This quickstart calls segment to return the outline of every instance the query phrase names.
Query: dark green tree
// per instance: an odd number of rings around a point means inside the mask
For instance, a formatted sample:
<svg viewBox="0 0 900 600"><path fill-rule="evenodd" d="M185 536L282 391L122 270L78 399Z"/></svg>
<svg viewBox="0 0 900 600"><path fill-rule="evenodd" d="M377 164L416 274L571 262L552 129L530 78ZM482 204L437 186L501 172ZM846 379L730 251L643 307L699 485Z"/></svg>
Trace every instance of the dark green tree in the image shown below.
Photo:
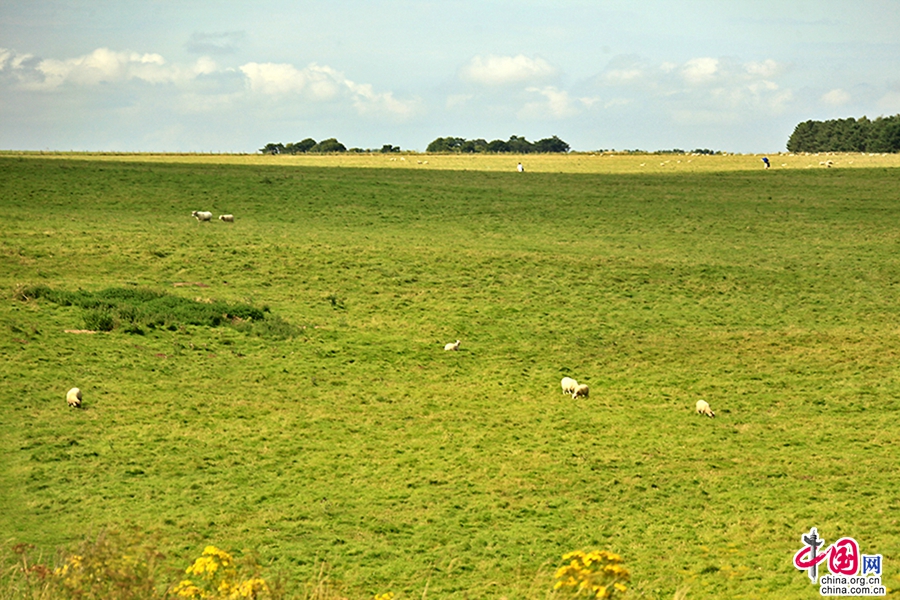
<svg viewBox="0 0 900 600"><path fill-rule="evenodd" d="M506 144L508 144L509 152L521 154L524 154L533 152L533 145L523 137L512 135Z"/></svg>
<svg viewBox="0 0 900 600"><path fill-rule="evenodd" d="M267 143L266 146L260 149L259 152L265 154L280 154L284 152L285 148L283 144L279 143Z"/></svg>
<svg viewBox="0 0 900 600"><path fill-rule="evenodd" d="M314 139L310 138L305 139L292 145L291 144L292 153L305 153L310 151L317 143Z"/></svg>
<svg viewBox="0 0 900 600"><path fill-rule="evenodd" d="M570 145L554 135L550 138L546 138L535 142L533 146L535 152L544 153L567 153L570 149Z"/></svg>
<svg viewBox="0 0 900 600"><path fill-rule="evenodd" d="M497 139L488 143L486 147L486 152L497 153L506 153L510 152L509 145L506 141Z"/></svg>
<svg viewBox="0 0 900 600"><path fill-rule="evenodd" d="M797 125L787 143L787 149L792 152L900 152L900 114L890 117L880 117L872 121L864 116L859 119L852 118L823 121L807 121Z"/></svg>
<svg viewBox="0 0 900 600"><path fill-rule="evenodd" d="M346 152L346 147L335 138L331 138L320 141L308 151L315 153L325 153Z"/></svg>
<svg viewBox="0 0 900 600"><path fill-rule="evenodd" d="M442 152L458 152L465 140L464 138L450 137L446 137L444 138L438 138L431 142L426 149L427 152L441 153Z"/></svg>

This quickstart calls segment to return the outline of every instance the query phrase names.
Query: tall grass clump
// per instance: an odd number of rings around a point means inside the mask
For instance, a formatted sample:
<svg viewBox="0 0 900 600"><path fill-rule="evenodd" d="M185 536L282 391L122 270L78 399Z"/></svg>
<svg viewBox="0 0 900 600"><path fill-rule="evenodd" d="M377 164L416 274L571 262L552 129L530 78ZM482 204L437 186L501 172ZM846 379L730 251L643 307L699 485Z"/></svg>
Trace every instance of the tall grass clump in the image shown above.
<svg viewBox="0 0 900 600"><path fill-rule="evenodd" d="M85 539L72 552L61 552L49 560L41 556L32 557L33 545L19 543L12 548L17 558L14 564L6 566L0 587L0 596L6 600L50 600L61 599L84 600L149 600L165 597L167 584L162 561L165 557L158 550L155 542L136 531L105 530L92 539Z"/></svg>
<svg viewBox="0 0 900 600"><path fill-rule="evenodd" d="M201 555L180 573L159 549L159 540L131 528L127 530L105 529L94 538L83 539L72 551L59 551L52 560L32 556L35 546L28 544L16 544L12 549L15 559L4 561L0 584L0 600L146 600L179 598L193 600L279 600L285 597L280 581L273 582L263 577L262 568L252 554L236 558L230 553L211 545L206 546ZM317 595L316 600L332 600L334 593ZM321 590L329 590L328 585L322 585ZM306 594L306 598L313 599L314 595Z"/></svg>
<svg viewBox="0 0 900 600"><path fill-rule="evenodd" d="M187 325L214 327L228 325L263 336L284 339L296 335L298 329L280 317L271 314L268 307L258 308L248 304L193 300L146 289L110 288L96 292L81 290L74 292L52 289L45 285L19 286L14 292L15 297L21 300L45 300L63 306L76 306L84 309L84 325L88 330L107 331L122 328L128 333L143 333L143 328L175 330L179 327Z"/></svg>

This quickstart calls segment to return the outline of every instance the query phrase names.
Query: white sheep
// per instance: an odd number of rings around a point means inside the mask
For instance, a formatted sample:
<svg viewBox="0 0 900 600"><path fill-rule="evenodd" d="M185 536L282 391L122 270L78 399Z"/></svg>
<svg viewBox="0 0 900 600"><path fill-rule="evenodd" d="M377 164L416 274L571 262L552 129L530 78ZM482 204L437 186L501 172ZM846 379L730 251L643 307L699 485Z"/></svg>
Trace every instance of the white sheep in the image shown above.
<svg viewBox="0 0 900 600"><path fill-rule="evenodd" d="M192 216L196 218L198 222L203 221L210 221L213 216L211 212L207 211L192 211Z"/></svg>
<svg viewBox="0 0 900 600"><path fill-rule="evenodd" d="M589 395L589 386L585 384L579 384L572 393L572 398L574 399L583 398L587 398Z"/></svg>
<svg viewBox="0 0 900 600"><path fill-rule="evenodd" d="M568 395L570 395L574 393L578 386L577 381L569 377L565 377L561 379L561 383L562 392Z"/></svg>
<svg viewBox="0 0 900 600"><path fill-rule="evenodd" d="M232 214L226 214L218 216L218 219L224 222L234 223L234 215Z"/></svg>
<svg viewBox="0 0 900 600"><path fill-rule="evenodd" d="M715 417L715 413L712 411L708 402L704 400L698 400L696 404L696 410L698 414L703 414L709 417Z"/></svg>
<svg viewBox="0 0 900 600"><path fill-rule="evenodd" d="M460 345L460 340L455 340L457 341L453 343L449 343L445 344L444 349L446 351L455 351L459 349Z"/></svg>
<svg viewBox="0 0 900 600"><path fill-rule="evenodd" d="M68 391L66 397L67 403L69 407L80 408L82 404L82 393L80 389L75 387Z"/></svg>

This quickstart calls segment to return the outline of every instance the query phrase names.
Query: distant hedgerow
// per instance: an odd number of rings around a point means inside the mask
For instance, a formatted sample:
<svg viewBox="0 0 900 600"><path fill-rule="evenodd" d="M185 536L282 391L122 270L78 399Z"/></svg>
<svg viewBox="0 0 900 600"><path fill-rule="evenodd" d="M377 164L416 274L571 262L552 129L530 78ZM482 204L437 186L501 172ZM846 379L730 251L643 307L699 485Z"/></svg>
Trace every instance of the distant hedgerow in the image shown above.
<svg viewBox="0 0 900 600"><path fill-rule="evenodd" d="M80 290L76 292L56 290L44 285L21 286L14 291L16 298L22 300L46 300L62 306L77 306L85 310L85 327L92 330L109 331L120 328L129 333L143 334L143 328L176 330L182 326L188 325L212 327L231 326L243 331L249 331L265 337L286 338L295 336L298 331L297 327L270 313L268 307L259 308L248 304L193 300L146 289L112 288L96 292Z"/></svg>

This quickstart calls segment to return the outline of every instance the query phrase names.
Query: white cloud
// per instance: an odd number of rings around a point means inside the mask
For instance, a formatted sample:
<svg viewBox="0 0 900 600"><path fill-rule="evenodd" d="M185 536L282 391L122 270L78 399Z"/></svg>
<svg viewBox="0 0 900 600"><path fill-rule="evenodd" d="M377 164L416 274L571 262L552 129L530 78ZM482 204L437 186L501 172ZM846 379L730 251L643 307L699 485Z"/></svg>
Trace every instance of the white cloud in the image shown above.
<svg viewBox="0 0 900 600"><path fill-rule="evenodd" d="M276 96L303 93L316 100L329 100L338 94L342 77L338 72L329 67L312 64L304 69L300 70L290 64L280 63L253 63L244 64L239 69L247 78L250 90L259 93Z"/></svg>
<svg viewBox="0 0 900 600"><path fill-rule="evenodd" d="M852 99L849 93L842 89L838 88L828 92L821 97L822 102L830 106L842 106L848 104Z"/></svg>
<svg viewBox="0 0 900 600"><path fill-rule="evenodd" d="M65 60L47 59L40 61L35 70L43 75L43 82L40 87L55 88L65 83L72 83L78 85L91 85L131 79L140 79L153 83L171 81L176 73L166 68L164 58L158 54L141 54L134 52L115 52L107 48L98 48L89 54Z"/></svg>
<svg viewBox="0 0 900 600"><path fill-rule="evenodd" d="M8 67L13 70L22 69L25 62L33 58L33 55L29 54L20 54L12 50L4 48L0 48L0 71L4 71Z"/></svg>
<svg viewBox="0 0 900 600"><path fill-rule="evenodd" d="M760 62L751 62L744 65L746 71L749 75L767 78L772 78L782 73L783 69L783 65L771 59Z"/></svg>
<svg viewBox="0 0 900 600"><path fill-rule="evenodd" d="M490 55L486 57L476 56L463 66L460 72L460 76L463 80L480 85L498 86L521 83L532 83L557 76L557 70L546 61L540 58L530 58L520 54L514 57Z"/></svg>
<svg viewBox="0 0 900 600"><path fill-rule="evenodd" d="M719 59L703 57L705 58L697 58L689 60L682 69L682 75L687 82L691 84L700 84L708 82L714 78L719 69Z"/></svg>
<svg viewBox="0 0 900 600"><path fill-rule="evenodd" d="M371 84L359 84L344 79L344 83L353 95L353 104L360 114L380 113L400 118L411 117L419 111L419 104L418 100L403 101L396 99L391 92L375 92Z"/></svg>
<svg viewBox="0 0 900 600"><path fill-rule="evenodd" d="M136 80L157 84L189 81L199 75L215 73L218 69L214 61L206 57L198 59L195 64L186 68L168 64L162 56L156 53L118 52L105 48L99 48L88 54L68 59L49 59L37 60L31 55L20 55L8 50L0 51L0 72L8 66L17 79L18 87L33 91L51 91L65 85L90 86Z"/></svg>
<svg viewBox="0 0 900 600"><path fill-rule="evenodd" d="M526 91L544 96L544 101L528 103L519 111L518 116L523 119L564 119L575 115L580 112L570 98L568 92L560 90L553 86L547 86L542 88L530 87Z"/></svg>
<svg viewBox="0 0 900 600"><path fill-rule="evenodd" d="M249 63L240 67L240 71L246 76L249 89L253 92L277 97L294 94L301 94L314 101L329 101L342 96L349 99L359 114L383 114L398 118L410 117L419 111L419 100L402 100L395 98L392 92L377 92L371 84L357 83L345 78L342 73L330 67L312 64L303 69L298 69L291 64L261 63Z"/></svg>
<svg viewBox="0 0 900 600"><path fill-rule="evenodd" d="M5 83L16 89L37 92L49 92L67 88L97 88L102 85L105 94L114 94L129 82L138 81L153 84L171 84L168 90L176 96L167 100L169 106L182 113L197 113L205 109L221 112L260 95L271 97L274 102L302 100L319 104L334 103L334 108L354 111L363 116L384 116L402 120L421 113L421 101L416 98L406 100L398 98L390 91L378 91L371 84L352 82L334 68L313 63L302 69L287 63L250 62L236 68L222 68L209 56L201 57L189 65L171 65L159 54L112 50L108 48L99 48L88 54L72 58L36 60L30 55L20 55L11 50L0 48L0 72ZM153 100L145 95L135 106L147 105Z"/></svg>

